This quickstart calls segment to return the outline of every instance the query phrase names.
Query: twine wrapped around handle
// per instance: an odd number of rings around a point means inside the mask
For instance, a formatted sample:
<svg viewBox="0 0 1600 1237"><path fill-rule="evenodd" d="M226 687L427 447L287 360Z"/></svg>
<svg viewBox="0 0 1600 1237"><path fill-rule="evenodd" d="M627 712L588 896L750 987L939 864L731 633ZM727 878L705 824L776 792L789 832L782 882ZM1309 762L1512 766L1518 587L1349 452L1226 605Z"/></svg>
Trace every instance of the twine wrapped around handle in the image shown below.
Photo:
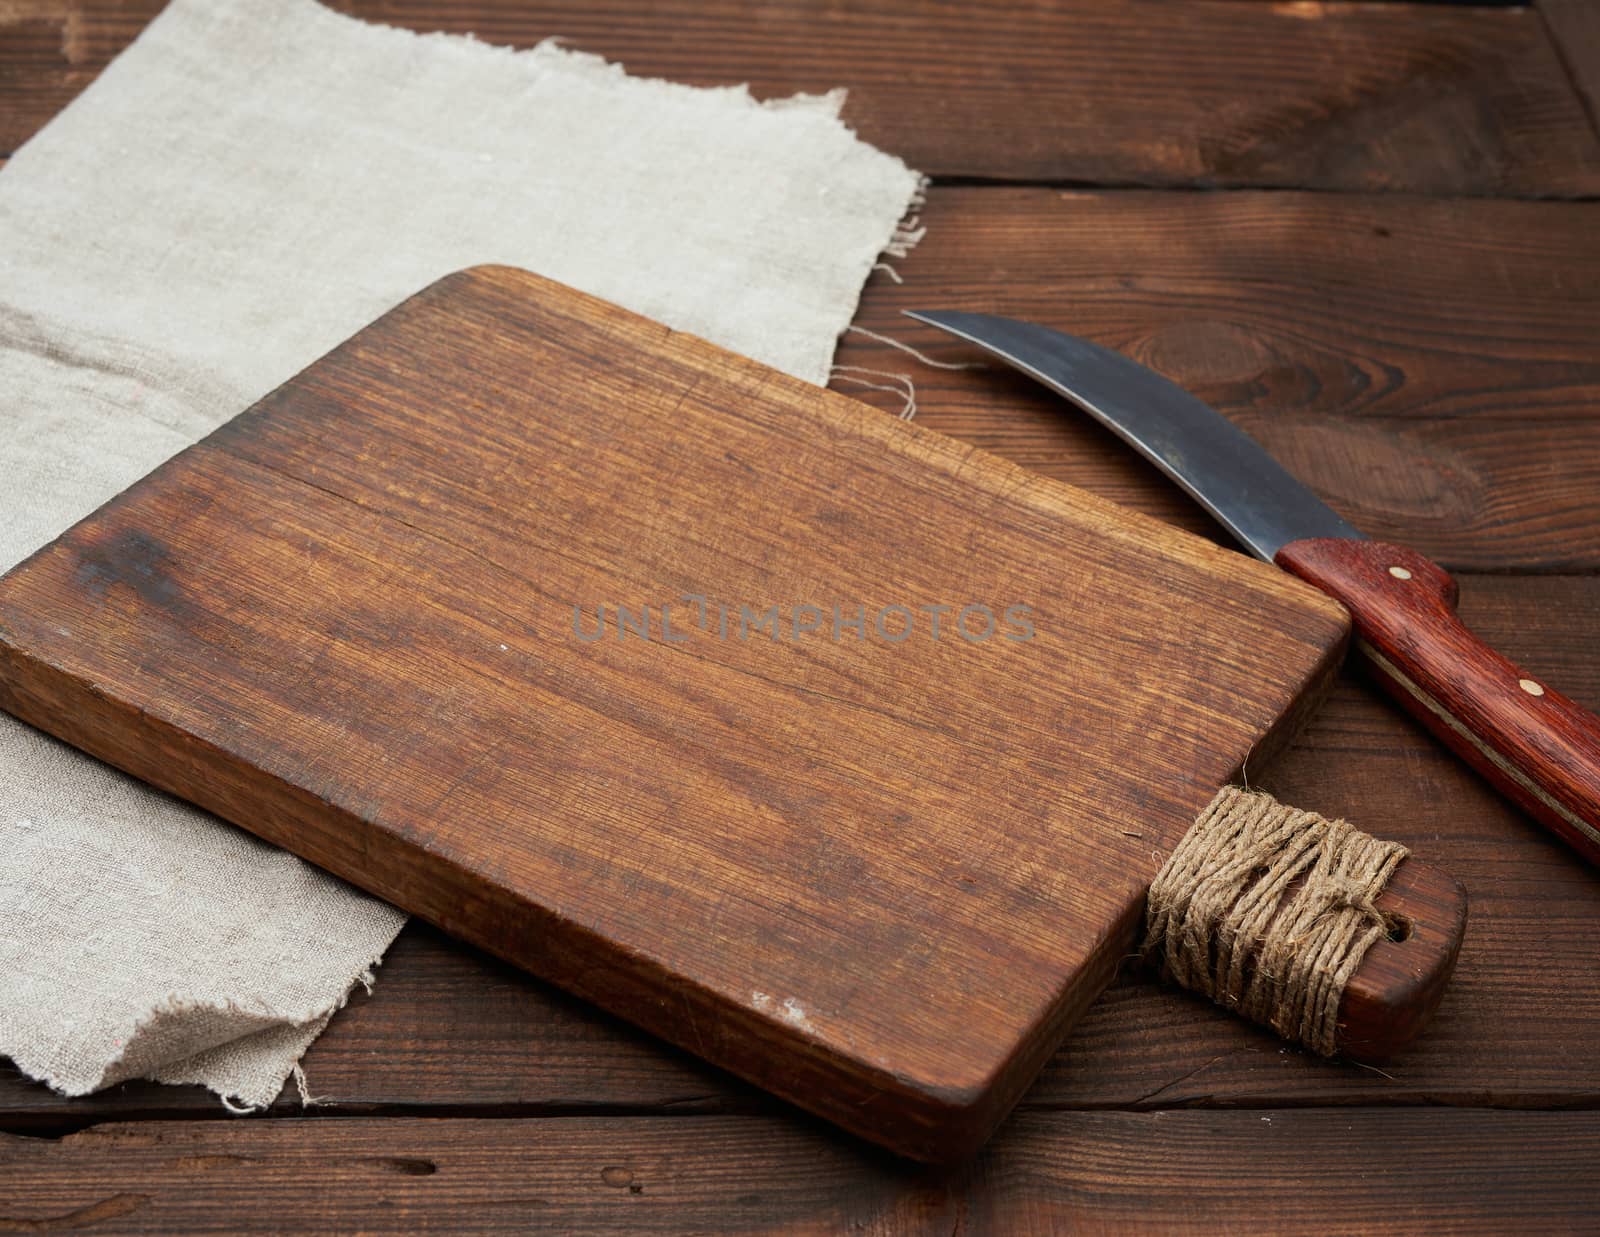
<svg viewBox="0 0 1600 1237"><path fill-rule="evenodd" d="M1230 785L1222 789L1195 822L1156 877L1148 893L1143 955L1178 983L1325 1056L1336 1055L1339 1006L1345 987L1371 945L1388 934L1389 924L1374 902L1408 851L1403 845L1370 837L1347 823L1281 804L1270 795Z"/></svg>

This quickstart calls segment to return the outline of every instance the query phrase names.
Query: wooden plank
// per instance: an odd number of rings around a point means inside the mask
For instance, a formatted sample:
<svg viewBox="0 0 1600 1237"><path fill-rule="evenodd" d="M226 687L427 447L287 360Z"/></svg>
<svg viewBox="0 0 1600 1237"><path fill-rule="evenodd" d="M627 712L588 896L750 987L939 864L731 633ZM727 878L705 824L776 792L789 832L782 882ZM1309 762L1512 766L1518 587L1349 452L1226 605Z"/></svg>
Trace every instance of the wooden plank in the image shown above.
<svg viewBox="0 0 1600 1237"><path fill-rule="evenodd" d="M1577 1230L1593 1222L1593 1182L1600 1165L1600 1114L1366 1109L1234 1113L1024 1114L970 1166L939 1173L909 1168L800 1122L758 1117L532 1120L299 1120L109 1125L52 1141L0 1139L0 1167L8 1184L0 1225L15 1232L85 1227L117 1232L500 1232L508 1229L569 1232L926 1233L1194 1232L1196 1228L1283 1233L1503 1233L1537 1215L1545 1228Z"/></svg>
<svg viewBox="0 0 1600 1237"><path fill-rule="evenodd" d="M506 267L479 267L440 279L0 579L0 707L870 1138L924 1159L970 1151L1009 1108L1131 945L1148 881L1220 787L1321 689L1348 630L1337 605L1288 576L550 281ZM1447 973L1459 925L1422 902L1393 908L1420 923L1406 941L1376 945L1346 991L1340 1021L1358 1043L1357 994L1400 987L1390 1025L1417 1026L1431 1002L1405 979ZM702 620L680 602L672 636L661 606L688 593L726 611ZM630 640L617 628L622 605L648 624Z"/></svg>
<svg viewBox="0 0 1600 1237"><path fill-rule="evenodd" d="M1089 1011L1023 1101L1024 1105L1090 1107L1419 1103L1576 1106L1600 1104L1600 1059L1588 1049L1600 1009L1592 978L1600 969L1600 878L1505 804L1372 690L1346 679L1285 756L1257 777L1289 802L1341 814L1376 832L1398 837L1459 875L1470 891L1473 916L1456 980L1431 1030L1383 1073L1315 1061L1207 1005L1127 972ZM305 1058L311 1086L333 1112L557 1113L761 1110L772 1106L760 1092L430 929L412 925L387 957L374 997L359 993ZM1463 614L1486 636L1588 705L1600 705L1600 577L1479 577L1463 581ZM132 1083L95 1097L69 1101L11 1075L0 1079L0 1121L6 1128L57 1130L121 1115L224 1115L215 1099L202 1091ZM291 1087L275 1110L288 1116L300 1110Z"/></svg>
<svg viewBox="0 0 1600 1237"><path fill-rule="evenodd" d="M1600 567L1600 252L1600 205L1415 199L1284 193L1177 194L951 188L930 195L927 238L899 267L903 285L880 273L868 287L857 322L955 362L975 359L941 333L899 316L902 308L970 309L1034 319L1130 352L1231 416L1341 512L1372 536L1412 546L1454 570L1590 571ZM1031 382L1004 370L936 372L871 340L846 335L838 362L912 376L920 421L1025 465L1206 535L1221 536L1191 501L1107 432ZM897 410L901 399L841 382L837 389Z"/></svg>
<svg viewBox="0 0 1600 1237"><path fill-rule="evenodd" d="M153 0L135 13L132 28L119 28L102 55L96 56L78 40L86 24L75 0L25 0L0 7L0 155L10 155L97 77L106 62L129 41L162 5Z"/></svg>
<svg viewBox="0 0 1600 1237"><path fill-rule="evenodd" d="M1565 66L1596 128L1600 132L1600 9L1590 0L1537 0L1537 9L1547 28L1560 60Z"/></svg>
<svg viewBox="0 0 1600 1237"><path fill-rule="evenodd" d="M751 84L758 96L849 87L846 117L866 137L932 175L1162 185L1265 185L1444 193L1561 196L1600 192L1600 146L1537 18L1525 10L1382 4L1065 0L969 5L930 0L894 5L743 4L735 0L617 0L595 5L574 0L476 0L446 7L424 0L346 0L336 6L364 17L423 29L473 32L490 41L526 47L551 34L625 63L635 72L709 85ZM0 154L12 150L70 100L159 8L159 0L51 0L0 33Z"/></svg>

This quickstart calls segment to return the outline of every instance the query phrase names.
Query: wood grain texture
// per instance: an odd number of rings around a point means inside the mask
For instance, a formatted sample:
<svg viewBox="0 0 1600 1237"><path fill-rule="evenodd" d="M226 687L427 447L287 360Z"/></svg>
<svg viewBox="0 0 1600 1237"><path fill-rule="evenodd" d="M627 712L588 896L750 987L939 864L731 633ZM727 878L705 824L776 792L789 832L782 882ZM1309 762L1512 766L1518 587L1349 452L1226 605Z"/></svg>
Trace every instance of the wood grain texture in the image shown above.
<svg viewBox="0 0 1600 1237"><path fill-rule="evenodd" d="M1278 764L1253 776L1289 802L1344 814L1368 830L1401 840L1465 880L1474 904L1474 935L1439 1020L1388 1077L1282 1056L1271 1039L1202 1004L1127 977L1093 1008L1026 1100L1031 1104L1204 1103L1489 1103L1522 1106L1600 1103L1600 1082L1586 1038L1599 1012L1591 979L1600 964L1600 886L1569 854L1496 798L1369 689L1347 681ZM421 1106L448 1111L566 1111L589 1104L660 1109L728 1102L728 1083L598 1015L591 1022L578 1006L433 936L410 933L385 968L377 1009L360 997L309 1056L314 1089L362 1112ZM1462 583L1462 614L1486 639L1587 706L1600 707L1600 583L1592 576L1473 576ZM997 433L1018 410L1002 391L985 400L980 388L962 406L964 431L1052 472L1067 472L1158 511L1172 488L1159 477L1125 487L1116 467L1132 455L1116 442L1084 444L1050 430L1076 426L1049 408L1026 411L1038 437L1017 439ZM13 1079L0 1085L0 1104L16 1123L85 1122L105 1113L211 1111L211 1096L168 1088L124 1088L113 1095L73 1102ZM1521 483L1501 507L1513 523L1538 510L1539 486ZM919 260L950 261L935 231L905 274L916 279ZM883 321L877 285L866 300L870 326ZM755 1091L738 1087L739 1103L755 1103ZM942 420L940 406L925 406L925 418ZM883 348L874 360L904 364ZM1587 252L1572 233L1575 262Z"/></svg>
<svg viewBox="0 0 1600 1237"><path fill-rule="evenodd" d="M1535 1212L1546 1231L1585 1231L1593 1225L1593 1180L1600 1167L1600 1113L1532 1114L1378 1109L1340 1112L1023 1114L968 1168L954 1173L911 1169L800 1122L753 1117L528 1121L341 1120L110 1125L56 1141L0 1139L0 1167L9 1185L0 1220L11 1231L170 1232L529 1232L898 1234L1242 1231L1284 1233L1499 1233L1520 1229Z"/></svg>
<svg viewBox="0 0 1600 1237"><path fill-rule="evenodd" d="M883 1196L877 1161L837 1166L838 1141L785 1117L713 1128L669 1113L770 1106L764 1094L422 925L410 927L387 959L375 999L360 993L307 1058L314 1091L335 1096L334 1112L651 1113L650 1119L495 1122L545 1142L538 1170L574 1183L566 1194L522 1190L526 1174L449 1209L470 1187L421 1163L464 1142L454 1121L337 1122L299 1157L228 1166L206 1155L210 1139L266 1126L214 1119L186 1128L200 1152L131 1181L112 1140L28 1147L72 1162L26 1180L55 1183L53 1228L138 1229L150 1181L183 1198L145 1230L280 1225L237 1201L265 1191L304 1223L331 1207L345 1229L378 1227L386 1210L453 1231L509 1212L527 1228L562 1229L567 1208L594 1228L615 1218L577 1190L647 1133L679 1174L713 1184L674 1192L660 1229L748 1230L761 1224L947 1232L994 1216L961 1200L1009 1196L1008 1231L1193 1227L1212 1216L1239 1229L1326 1229L1329 1212L1351 1213L1362 1228L1417 1231L1404 1207L1421 1199L1438 1228L1592 1228L1592 1112L1396 1114L1381 1103L1566 1109L1599 1107L1600 880L1369 688L1345 677L1298 742L1258 779L1285 800L1347 815L1459 873L1473 895L1474 933L1431 1033L1385 1075L1318 1062L1207 1005L1126 974L1084 1017L1023 1102L1037 1108L1209 1108L1089 1127L1078 1112L1022 1112L990 1148L1018 1148L1005 1171L952 1180L923 1215ZM1082 305L1125 339L1146 338L1180 377L1247 424L1369 531L1417 545L1462 577L1464 616L1493 643L1591 708L1600 707L1600 598L1593 573L1600 564L1600 479L1591 427L1596 406L1593 205L1300 198L1246 205L1247 196L1094 195L1019 213L1014 190L935 190L932 233L903 269L911 303L934 304L929 289L1059 313L1071 329ZM857 35L852 8L807 6L830 50L777 44L793 75L747 31L777 6L740 6L733 29L699 30L698 41L733 50L717 61L639 4L586 6L636 68L677 64L719 81L752 74L757 90L852 84L846 117L909 136L929 169L1014 166L1124 181L1216 174L1218 146L1265 155L1244 177L1309 169L1321 187L1401 187L1454 178L1472 193L1564 194L1593 181L1593 155L1559 156L1581 146L1570 95L1521 14L1466 15L1444 5L1319 6L1260 2L1284 17L1336 8L1345 31L1380 11L1412 32L1383 40L1425 66L1438 54L1455 58L1419 84L1462 83L1460 93L1405 116L1406 72L1359 55L1293 56L1292 39L1323 48L1332 23L1265 21L1241 49L1208 47L1111 81L1114 57L1067 21L1047 37L1075 45L1043 67L982 50L985 75L905 115L895 101L903 83L948 80L965 48L903 29L892 46ZM1169 485L1088 423L1068 419L1021 381L933 374L858 339L839 358L915 374L926 423L1210 537L1216 533ZM160 3L25 0L0 8L0 156L17 145L88 82ZM122 1114L221 1118L214 1098L196 1089L133 1084L75 1102L0 1076L0 1121L58 1130ZM1243 1157L1239 1190L1214 1175L1152 1190L1146 1175L1233 1149ZM1589 17L1587 0L1541 0L1538 8L1581 82L1568 16ZM1261 365L1233 330L1185 339L1184 299L1269 344ZM1050 141L1018 147L1014 112L977 107L977 91L1042 112ZM1113 35L1125 49L1194 47L1160 30L1174 4ZM868 291L861 323L909 338L882 279ZM1301 1181L1332 1163L1340 1195L1307 1219ZM476 25L469 6L408 7L396 17L422 25ZM551 5L503 11L511 38L532 42ZM1271 1111L1216 1112L1215 1108L1340 1104L1303 1125ZM383 1167L351 1159L389 1125L403 1130ZM1193 3L1186 24L1247 20L1240 5ZM474 1131L502 1178L526 1152ZM1088 146L1062 145L1059 134L1091 114L1101 125ZM18 1174L0 1170L30 1221L45 1214ZM1022 27L1033 47L1057 9L1040 4ZM1154 1136L1176 1117L1194 1122L1192 1142ZM1485 41L1504 67L1472 85ZM1385 99L1410 131L1389 141ZM1167 282L1163 246L1189 268ZM1208 144L1163 146L1170 134L1201 135ZM1275 1151L1231 1134L1279 1135ZM384 1184L351 1193L364 1167ZM1097 261L1133 277L1116 288ZM1244 77L1245 111L1228 103Z"/></svg>
<svg viewBox="0 0 1600 1237"><path fill-rule="evenodd" d="M1408 856L1393 873L1374 904L1392 926L1389 937L1373 943L1341 994L1337 1022L1337 1056L1353 1062L1387 1064L1408 1050L1431 1021L1453 975L1466 934L1469 904L1464 887L1449 873Z"/></svg>
<svg viewBox="0 0 1600 1237"><path fill-rule="evenodd" d="M1558 55L1586 106L1596 131L1600 133L1600 9L1589 0L1537 0L1537 10L1545 24Z"/></svg>
<svg viewBox="0 0 1600 1237"><path fill-rule="evenodd" d="M555 34L639 72L713 86L749 82L759 97L849 87L846 117L864 136L933 175L1152 185L1266 185L1440 193L1557 196L1600 192L1600 145L1537 17L1525 9L1476 9L1404 4L1059 0L971 5L949 0L885 3L747 5L733 0L657 0L653 3L485 0L442 6L432 0L344 0L334 6L358 16L420 29L475 33L489 41L526 47ZM43 0L0 29L0 154L13 150L71 98L159 10L159 0Z"/></svg>
<svg viewBox="0 0 1600 1237"><path fill-rule="evenodd" d="M478 267L433 285L102 509L0 581L0 706L851 1128L916 1157L969 1153L1009 1108L1130 946L1150 876L1216 790L1321 685L1345 646L1340 608L1288 576L522 271ZM753 630L736 638L680 606L676 643L665 634L583 641L601 607L652 608L694 593L744 616L804 602L906 616L860 638ZM1029 606L1034 639L962 638L957 608L980 602L998 615ZM888 636L941 604L952 627Z"/></svg>
<svg viewBox="0 0 1600 1237"><path fill-rule="evenodd" d="M868 288L858 322L949 361L981 360L942 333L900 316L901 308L963 309L1035 320L1125 351L1226 413L1355 525L1373 537L1412 546L1453 571L1592 571L1600 568L1600 261L1593 204L1451 201L1293 193L1190 195L1137 192L1062 193L1049 190L956 188L933 191L925 215L929 235L901 267L902 286L879 274ZM1224 536L1190 499L1106 431L1027 379L995 368L956 373L933 371L873 341L847 335L838 361L911 375L917 386L919 421L1030 467L1220 541ZM839 390L896 410L897 398L840 383Z"/></svg>
<svg viewBox="0 0 1600 1237"><path fill-rule="evenodd" d="M1457 617L1458 588L1454 579L1426 557L1404 547L1373 541L1306 539L1283 545L1274 561L1344 603L1353 615L1360 657L1389 694L1499 790L1592 863L1600 864L1600 720L1551 685L1535 679L1469 630Z"/></svg>
<svg viewBox="0 0 1600 1237"><path fill-rule="evenodd" d="M1252 777L1287 801L1346 816L1366 829L1404 841L1422 858L1447 865L1469 888L1474 923L1455 978L1428 1033L1383 1073L1319 1061L1195 998L1156 984L1132 967L1088 1010L1023 1099L1022 1108L1134 1108L1395 1104L1600 1107L1600 1059L1588 1047L1600 1010L1600 876L1504 801L1370 686L1347 674L1289 751ZM578 1001L421 925L412 925L386 957L375 997L359 992L305 1058L312 1089L334 1113L571 1114L766 1110L772 1103L763 1094ZM1475 628L1537 673L1564 683L1580 702L1600 705L1600 577L1482 577L1464 579L1462 613ZM135 1083L71 1101L10 1073L0 1077L0 1120L6 1128L59 1131L101 1120L150 1116L224 1117L214 1098L201 1090ZM300 1104L290 1086L275 1111L294 1115Z"/></svg>
<svg viewBox="0 0 1600 1237"><path fill-rule="evenodd" d="M1115 1106L1432 1103L1567 1107L1600 1104L1600 1075L1589 1047L1600 961L1600 886L1565 849L1507 807L1383 700L1345 681L1294 748L1265 774L1266 786L1289 801L1340 813L1452 867L1473 895L1475 934L1431 1034L1385 1075L1317 1063L1202 1003L1126 976L1092 1009L1025 1099L1028 1105ZM1373 333L1409 340L1397 395L1409 426L1438 440L1485 421L1485 406L1454 375L1513 387L1531 416L1484 425L1473 453L1448 452L1446 480L1469 479L1474 501L1458 508L1449 488L1432 491L1470 530L1428 518L1426 487L1410 494L1384 517L1399 536L1421 527L1469 554L1486 542L1497 570L1526 562L1546 569L1563 538L1580 549L1597 520L1596 487L1573 484L1587 445L1582 412L1598 394L1584 351L1585 302L1545 315L1542 298L1578 286L1561 278L1558 250L1580 276L1587 268L1583 207L1432 203L1405 236L1448 275L1435 294L1458 334L1439 338L1434 362L1421 327L1426 288L1410 263L1387 288L1406 312L1348 293L1343 271L1372 269L1371 241L1352 228L1317 243L1316 211L1297 210L1298 224L1274 227L1270 210L1218 211L1211 226L1254 219L1251 266L1221 286L1220 303L1267 297L1273 315L1294 317L1293 338L1272 337L1317 384L1366 369L1349 319L1373 317ZM334 1096L337 1111L625 1111L761 1105L761 1094L420 927L407 933L383 972L379 1001L359 996L307 1059L315 1091ZM1189 206L1157 210L1158 195L1094 195L1066 199L1071 208L1018 213L1015 197L1055 202L1053 193L935 191L933 210L958 197L902 272L921 287L988 282L994 293L1077 304L1104 298L1070 253L1088 243L1117 248L1106 219L1118 205L1152 251L1159 234L1182 239ZM1209 525L1111 439L1097 440L1025 384L930 373L875 345L847 339L848 358L916 372L926 422L1205 533ZM1474 576L1463 580L1463 614L1496 645L1591 708L1600 705L1600 598L1594 577ZM134 1085L75 1102L13 1078L0 1086L7 1122L61 1128L117 1113L216 1113L214 1099L196 1090ZM1273 446L1348 478L1365 469L1391 495L1423 457L1412 446L1398 464L1383 435L1342 434L1333 453L1322 425L1304 404ZM1306 314L1308 262L1327 274L1349 312ZM1412 216L1415 203L1351 199L1345 207L1380 228ZM869 288L862 323L902 333L886 280ZM1487 259L1496 232L1508 225L1539 255L1508 266ZM1116 315L1133 324L1163 306L1159 282L1148 276ZM1458 310L1466 302L1483 304L1487 332ZM994 246L993 262L975 262L978 239ZM952 409L933 394L960 384ZM1086 209L1093 228L1073 230Z"/></svg>

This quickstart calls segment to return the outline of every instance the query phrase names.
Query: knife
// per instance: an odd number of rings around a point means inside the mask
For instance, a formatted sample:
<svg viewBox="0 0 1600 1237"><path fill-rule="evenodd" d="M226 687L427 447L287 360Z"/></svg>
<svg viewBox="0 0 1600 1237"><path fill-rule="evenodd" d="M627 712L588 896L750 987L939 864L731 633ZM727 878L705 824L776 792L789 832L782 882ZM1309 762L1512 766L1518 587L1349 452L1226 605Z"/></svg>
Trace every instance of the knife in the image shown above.
<svg viewBox="0 0 1600 1237"><path fill-rule="evenodd" d="M906 315L968 341L1078 405L1143 454L1219 520L1252 554L1296 575L1342 603L1352 616L1356 648L1387 692L1502 793L1593 863L1600 863L1600 719L1507 659L1471 632L1456 615L1457 585L1450 575L1424 555L1402 546L1367 539L1271 458L1260 445L1219 413L1165 378L1118 352L1033 323L977 313L908 310Z"/></svg>

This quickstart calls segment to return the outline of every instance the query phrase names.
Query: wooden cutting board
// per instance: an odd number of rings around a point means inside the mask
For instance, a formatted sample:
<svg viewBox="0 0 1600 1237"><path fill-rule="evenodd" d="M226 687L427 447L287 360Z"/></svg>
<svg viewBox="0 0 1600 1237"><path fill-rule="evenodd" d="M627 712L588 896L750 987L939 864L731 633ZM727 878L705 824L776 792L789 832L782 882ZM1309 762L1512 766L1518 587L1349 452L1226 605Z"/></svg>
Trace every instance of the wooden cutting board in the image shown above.
<svg viewBox="0 0 1600 1237"><path fill-rule="evenodd" d="M1129 950L1151 875L1221 784L1270 751L1338 661L1347 635L1343 610L1286 574L523 271L483 266L438 281L95 513L0 581L0 706L870 1139L917 1158L952 1159L983 1141ZM795 634L794 606L816 606L816 627ZM633 634L617 638L616 606L628 609Z"/></svg>

